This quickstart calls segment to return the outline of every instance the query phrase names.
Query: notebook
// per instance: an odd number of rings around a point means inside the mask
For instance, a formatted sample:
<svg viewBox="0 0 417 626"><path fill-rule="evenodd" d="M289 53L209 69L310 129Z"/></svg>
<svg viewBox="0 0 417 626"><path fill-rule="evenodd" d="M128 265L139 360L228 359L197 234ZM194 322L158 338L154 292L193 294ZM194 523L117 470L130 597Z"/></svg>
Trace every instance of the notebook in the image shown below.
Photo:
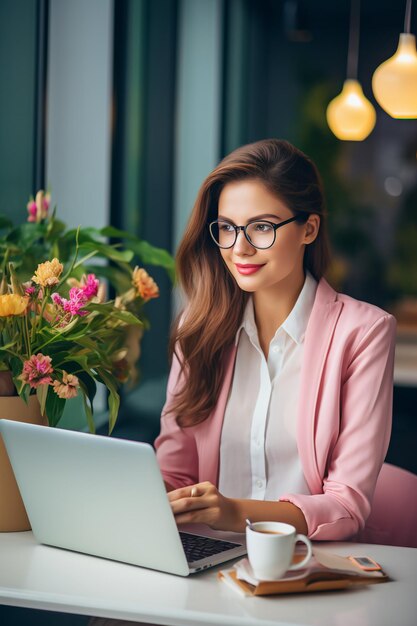
<svg viewBox="0 0 417 626"><path fill-rule="evenodd" d="M305 568L298 570L287 571L283 577L274 581L263 581L256 578L247 558L237 562L232 569L225 570L218 572L218 579L242 596L257 596L300 593L346 589L361 586L390 581L389 577L381 567L375 563L378 569L367 571L357 565L357 560L362 558L356 557L353 561L351 557L338 555L313 545L313 557ZM304 558L304 553L299 555L296 551L293 561L298 562Z"/></svg>
<svg viewBox="0 0 417 626"><path fill-rule="evenodd" d="M0 419L0 429L36 540L41 543L184 576L244 555L247 551L243 542L217 539L194 532L179 532L170 506L153 447L148 444Z"/></svg>

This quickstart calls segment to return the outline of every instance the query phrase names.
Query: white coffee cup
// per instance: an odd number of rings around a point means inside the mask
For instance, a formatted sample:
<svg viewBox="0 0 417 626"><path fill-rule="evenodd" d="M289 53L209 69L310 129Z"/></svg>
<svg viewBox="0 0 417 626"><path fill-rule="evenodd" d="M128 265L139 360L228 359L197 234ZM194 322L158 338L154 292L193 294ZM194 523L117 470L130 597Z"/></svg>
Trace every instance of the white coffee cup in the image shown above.
<svg viewBox="0 0 417 626"><path fill-rule="evenodd" d="M305 535L297 534L294 526L285 523L264 521L266 522L256 522L246 527L246 537L248 556L255 577L260 580L275 580L280 578L289 570L297 570L306 566L312 555L312 545L310 541ZM292 564L296 541L303 541L307 547L307 553L304 559L296 564Z"/></svg>

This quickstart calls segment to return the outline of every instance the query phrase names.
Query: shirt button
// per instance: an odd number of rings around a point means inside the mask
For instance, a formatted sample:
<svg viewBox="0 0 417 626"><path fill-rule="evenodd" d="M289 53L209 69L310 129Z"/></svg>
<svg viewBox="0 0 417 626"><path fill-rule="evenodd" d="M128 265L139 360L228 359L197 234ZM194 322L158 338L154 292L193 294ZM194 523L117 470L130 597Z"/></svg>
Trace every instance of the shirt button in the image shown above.
<svg viewBox="0 0 417 626"><path fill-rule="evenodd" d="M263 486L263 481L261 480L257 480L256 484L258 488L262 488Z"/></svg>
<svg viewBox="0 0 417 626"><path fill-rule="evenodd" d="M272 352L275 353L280 353L282 352L282 348L278 346L273 346L272 348Z"/></svg>

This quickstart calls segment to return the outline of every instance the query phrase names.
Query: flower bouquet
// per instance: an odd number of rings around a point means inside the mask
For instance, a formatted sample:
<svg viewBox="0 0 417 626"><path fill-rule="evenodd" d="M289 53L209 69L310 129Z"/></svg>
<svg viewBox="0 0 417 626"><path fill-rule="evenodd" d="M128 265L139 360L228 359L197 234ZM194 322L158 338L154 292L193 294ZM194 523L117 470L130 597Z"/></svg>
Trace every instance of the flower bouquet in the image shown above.
<svg viewBox="0 0 417 626"><path fill-rule="evenodd" d="M85 228L67 230L65 224L56 219L56 209L50 214L50 196L41 191L28 204L28 222L17 227L0 215L0 395L18 395L27 402L29 395L37 394L42 412L51 426L58 425L67 400L81 394L90 431L94 431L93 404L98 382L108 389L109 419L109 434L114 427L120 404L119 387L135 375L134 359L129 358L128 338L132 328L146 329L148 325L143 309L146 302L159 295L159 288L146 271L132 263L136 257L143 263L163 266L173 279L175 263L169 254L128 233L109 227L101 229ZM113 298L106 298L106 292L113 288Z"/></svg>

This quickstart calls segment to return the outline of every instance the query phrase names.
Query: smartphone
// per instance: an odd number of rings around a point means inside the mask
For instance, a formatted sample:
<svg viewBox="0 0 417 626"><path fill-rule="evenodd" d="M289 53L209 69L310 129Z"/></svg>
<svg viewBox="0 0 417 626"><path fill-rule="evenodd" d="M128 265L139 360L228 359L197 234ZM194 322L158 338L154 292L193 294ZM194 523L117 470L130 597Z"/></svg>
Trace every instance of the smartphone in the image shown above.
<svg viewBox="0 0 417 626"><path fill-rule="evenodd" d="M349 556L350 560L361 569L364 571L377 571L382 569L379 564L369 557L363 556Z"/></svg>

